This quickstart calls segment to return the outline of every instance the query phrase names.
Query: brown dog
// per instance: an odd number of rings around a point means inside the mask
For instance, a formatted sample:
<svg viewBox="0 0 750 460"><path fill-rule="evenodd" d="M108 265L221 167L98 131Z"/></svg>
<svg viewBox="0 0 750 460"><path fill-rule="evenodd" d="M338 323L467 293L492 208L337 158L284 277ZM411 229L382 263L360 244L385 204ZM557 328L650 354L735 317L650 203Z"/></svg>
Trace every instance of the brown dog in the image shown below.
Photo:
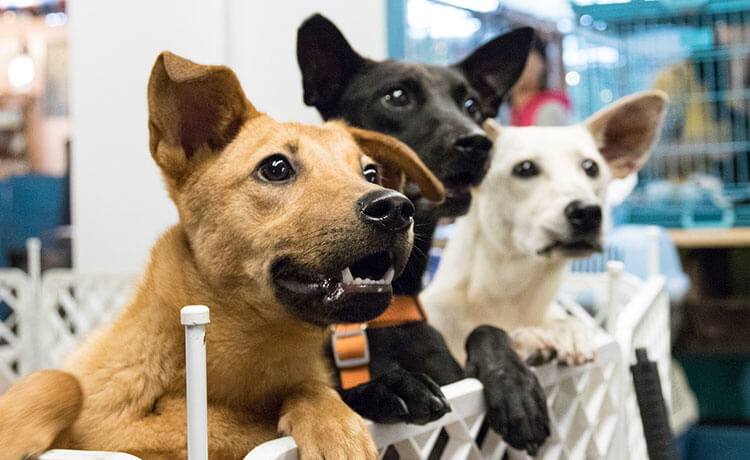
<svg viewBox="0 0 750 460"><path fill-rule="evenodd" d="M407 146L389 137L331 122L318 127L276 122L258 111L248 102L234 74L227 67L199 65L165 52L156 60L149 83L150 148L181 219L158 240L135 298L115 322L94 334L66 363L64 371L42 371L19 381L0 401L0 460L17 460L52 447L123 451L146 458L186 458L185 356L183 330L178 318L181 305L204 304L211 306L211 325L207 336L209 453L211 459L240 458L258 444L276 437L279 431L294 436L304 459L377 458L377 453L363 420L347 407L329 384L323 349L328 324L339 322L363 322L380 314L388 306L392 294L390 280L402 270L411 251L413 206L403 195L376 184L399 188L407 176L420 185L423 195L439 201L443 195L442 187Z"/></svg>

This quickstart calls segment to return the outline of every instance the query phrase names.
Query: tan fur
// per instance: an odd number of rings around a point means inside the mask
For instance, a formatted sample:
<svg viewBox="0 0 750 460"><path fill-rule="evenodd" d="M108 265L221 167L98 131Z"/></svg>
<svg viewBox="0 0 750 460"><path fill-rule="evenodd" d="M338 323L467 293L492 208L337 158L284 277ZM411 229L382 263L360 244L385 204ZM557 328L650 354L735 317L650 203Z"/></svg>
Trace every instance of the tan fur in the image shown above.
<svg viewBox="0 0 750 460"><path fill-rule="evenodd" d="M205 304L212 309L207 334L209 456L212 460L240 458L255 446L284 432L295 437L303 459L377 458L376 450L362 419L347 407L329 384L329 374L322 352L327 329L304 322L291 314L274 295L269 267L276 256L287 255L315 267L322 260L337 260L371 243L355 212L356 199L379 186L363 180L362 164L376 158L391 171L405 171L428 195L441 200L443 188L407 147L385 136L365 133L335 122L316 127L277 122L255 110L244 95L234 74L225 67L199 65L165 52L156 60L149 83L149 121L151 153L164 175L168 190L178 209L180 221L157 241L136 295L116 321L93 334L63 365L65 372L37 373L19 382L0 401L0 460L18 460L22 454L37 453L49 447L122 451L148 459L186 458L186 422L184 332L179 320L182 305ZM276 152L285 152L301 173L288 187L265 183L253 176L260 161ZM407 259L412 234L406 232L393 249ZM82 395L83 408L72 427Z"/></svg>
<svg viewBox="0 0 750 460"><path fill-rule="evenodd" d="M83 399L80 385L74 377L64 372L52 370L45 370L30 375L20 380L0 400L0 431L4 440L24 440L24 444L9 442L0 444L0 458L20 459L25 455L39 455L53 442L56 435L71 426L79 414ZM56 398L48 398L52 393Z"/></svg>

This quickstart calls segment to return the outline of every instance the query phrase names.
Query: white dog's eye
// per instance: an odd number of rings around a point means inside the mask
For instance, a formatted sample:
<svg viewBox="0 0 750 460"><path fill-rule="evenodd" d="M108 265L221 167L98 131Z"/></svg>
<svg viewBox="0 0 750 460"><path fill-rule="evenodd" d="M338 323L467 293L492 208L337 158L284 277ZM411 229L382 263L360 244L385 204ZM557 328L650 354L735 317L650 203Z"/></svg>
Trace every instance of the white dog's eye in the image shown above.
<svg viewBox="0 0 750 460"><path fill-rule="evenodd" d="M540 173L538 166L533 161L527 160L518 163L513 167L512 174L517 177L527 179L535 176Z"/></svg>
<svg viewBox="0 0 750 460"><path fill-rule="evenodd" d="M379 184L379 175L377 166L373 164L369 164L363 168L363 175L367 181L375 184Z"/></svg>
<svg viewBox="0 0 750 460"><path fill-rule="evenodd" d="M598 177L599 173L599 169L598 164L594 161L590 159L586 159L582 161L581 166L586 174L590 177L594 178Z"/></svg>

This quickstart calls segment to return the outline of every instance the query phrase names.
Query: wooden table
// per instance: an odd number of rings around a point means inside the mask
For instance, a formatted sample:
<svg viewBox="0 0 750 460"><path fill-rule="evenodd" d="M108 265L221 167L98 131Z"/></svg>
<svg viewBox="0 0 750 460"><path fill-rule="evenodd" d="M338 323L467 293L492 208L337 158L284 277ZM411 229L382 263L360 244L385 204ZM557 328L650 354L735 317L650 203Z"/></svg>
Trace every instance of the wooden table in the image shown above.
<svg viewBox="0 0 750 460"><path fill-rule="evenodd" d="M668 231L676 246L680 248L727 248L750 247L750 227L738 227L734 228L717 228L695 229L669 229Z"/></svg>

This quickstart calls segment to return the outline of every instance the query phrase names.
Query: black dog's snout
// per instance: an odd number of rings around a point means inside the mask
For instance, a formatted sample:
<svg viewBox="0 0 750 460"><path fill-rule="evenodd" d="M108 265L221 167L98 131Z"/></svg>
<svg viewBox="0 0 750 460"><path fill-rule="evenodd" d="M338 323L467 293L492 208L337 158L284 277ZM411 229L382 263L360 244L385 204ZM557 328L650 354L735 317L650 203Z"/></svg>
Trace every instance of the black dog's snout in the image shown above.
<svg viewBox="0 0 750 460"><path fill-rule="evenodd" d="M456 140L453 147L459 152L467 156L470 156L482 161L487 158L488 155L492 146L491 140L485 136L480 134L475 134L471 135L465 136Z"/></svg>
<svg viewBox="0 0 750 460"><path fill-rule="evenodd" d="M574 234L587 234L599 231L602 219L602 211L600 205L578 200L574 200L565 207L564 213L571 227Z"/></svg>
<svg viewBox="0 0 750 460"><path fill-rule="evenodd" d="M357 206L359 217L364 221L390 232L398 232L404 230L412 224L415 211L414 206L410 200L400 193L393 191L373 191L366 194L357 201Z"/></svg>

